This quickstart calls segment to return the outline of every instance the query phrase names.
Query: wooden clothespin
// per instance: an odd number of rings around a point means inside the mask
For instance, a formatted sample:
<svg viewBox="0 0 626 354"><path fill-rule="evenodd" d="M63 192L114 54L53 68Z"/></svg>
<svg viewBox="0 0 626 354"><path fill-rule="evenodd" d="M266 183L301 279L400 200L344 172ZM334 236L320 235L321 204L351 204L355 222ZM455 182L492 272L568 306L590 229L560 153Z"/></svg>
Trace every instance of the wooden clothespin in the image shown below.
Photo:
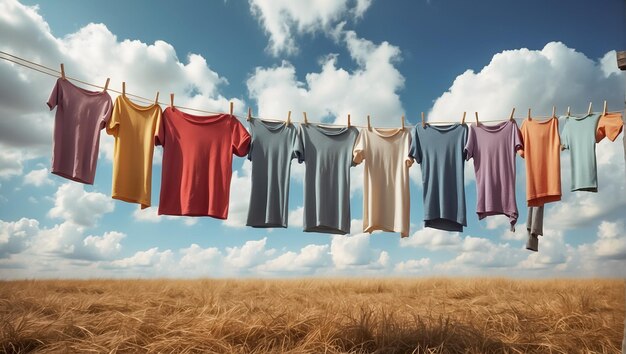
<svg viewBox="0 0 626 354"><path fill-rule="evenodd" d="M126 88L125 82L122 82L122 95L125 96L126 92L125 88Z"/></svg>
<svg viewBox="0 0 626 354"><path fill-rule="evenodd" d="M424 128L426 127L425 116L424 117L424 112L421 112L421 116L422 126Z"/></svg>
<svg viewBox="0 0 626 354"><path fill-rule="evenodd" d="M158 101L159 97L159 93L157 90L155 101L154 105L155 103L155 105L159 103Z"/></svg>
<svg viewBox="0 0 626 354"><path fill-rule="evenodd" d="M170 93L170 107L173 108L174 108L174 93Z"/></svg>
<svg viewBox="0 0 626 354"><path fill-rule="evenodd" d="M248 114L246 119L247 121L251 121L252 117L251 110L250 106L248 109Z"/></svg>
<svg viewBox="0 0 626 354"><path fill-rule="evenodd" d="M230 100L229 107L229 114L232 115L233 115L234 105L235 104L231 101Z"/></svg>
<svg viewBox="0 0 626 354"><path fill-rule="evenodd" d="M61 78L64 79L66 79L65 71L64 69L64 65L62 62L60 65L61 74Z"/></svg>
<svg viewBox="0 0 626 354"><path fill-rule="evenodd" d="M465 124L466 112L463 112L462 121L461 119L461 124Z"/></svg>
<svg viewBox="0 0 626 354"><path fill-rule="evenodd" d="M530 120L531 120L531 108L529 108L528 111L527 119Z"/></svg>
<svg viewBox="0 0 626 354"><path fill-rule="evenodd" d="M308 124L307 113L305 112L303 112L304 122L305 125Z"/></svg>
<svg viewBox="0 0 626 354"><path fill-rule="evenodd" d="M347 126L350 127L351 125L351 117L349 113L348 115Z"/></svg>
<svg viewBox="0 0 626 354"><path fill-rule="evenodd" d="M607 102L608 101L604 100L603 107L603 111L602 116L605 116L607 113Z"/></svg>
<svg viewBox="0 0 626 354"><path fill-rule="evenodd" d="M291 123L291 111L288 111L288 115L286 123L288 124L286 125L290 125Z"/></svg>
<svg viewBox="0 0 626 354"><path fill-rule="evenodd" d="M406 116L402 115L401 120L401 127L404 131L405 125L405 117Z"/></svg>
<svg viewBox="0 0 626 354"><path fill-rule="evenodd" d="M514 118L515 108L513 108L511 114L510 113L510 118L508 118L512 121L514 121Z"/></svg>
<svg viewBox="0 0 626 354"><path fill-rule="evenodd" d="M103 92L106 92L108 88L110 82L110 78L107 78L104 86Z"/></svg>
<svg viewBox="0 0 626 354"><path fill-rule="evenodd" d="M586 114L590 115L592 111L592 102L590 102L589 104L588 113Z"/></svg>
<svg viewBox="0 0 626 354"><path fill-rule="evenodd" d="M371 130L371 128L370 115L368 115L367 118L367 126L368 130Z"/></svg>
<svg viewBox="0 0 626 354"><path fill-rule="evenodd" d="M555 118L556 116L556 108L553 104L552 114L551 118Z"/></svg>
<svg viewBox="0 0 626 354"><path fill-rule="evenodd" d="M479 124L480 124L478 116L478 112L475 112L475 118L477 127Z"/></svg>
<svg viewBox="0 0 626 354"><path fill-rule="evenodd" d="M568 106L567 109L566 118L570 118L568 117L571 115L570 106Z"/></svg>

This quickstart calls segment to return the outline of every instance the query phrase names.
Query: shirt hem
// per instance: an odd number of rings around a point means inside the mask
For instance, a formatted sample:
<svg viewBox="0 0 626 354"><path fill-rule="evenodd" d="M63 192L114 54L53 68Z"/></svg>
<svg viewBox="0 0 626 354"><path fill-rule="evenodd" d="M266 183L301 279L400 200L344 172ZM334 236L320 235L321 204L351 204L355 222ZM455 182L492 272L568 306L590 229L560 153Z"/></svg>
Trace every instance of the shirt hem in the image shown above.
<svg viewBox="0 0 626 354"><path fill-rule="evenodd" d="M94 183L94 179L89 179L83 178L74 174L70 174L57 170L52 170L51 173L70 180L81 183L86 184L93 185Z"/></svg>

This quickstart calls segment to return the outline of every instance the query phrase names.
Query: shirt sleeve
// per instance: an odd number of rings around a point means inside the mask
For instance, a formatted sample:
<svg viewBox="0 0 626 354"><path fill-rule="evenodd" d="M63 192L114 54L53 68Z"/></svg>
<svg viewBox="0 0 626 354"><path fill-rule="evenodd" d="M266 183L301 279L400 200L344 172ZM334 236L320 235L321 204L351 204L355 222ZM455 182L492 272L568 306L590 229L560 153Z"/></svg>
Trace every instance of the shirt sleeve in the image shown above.
<svg viewBox="0 0 626 354"><path fill-rule="evenodd" d="M461 140L462 138L461 146L463 146L463 147L467 145L468 139L469 127L466 125L462 125L463 133L462 131ZM461 152L463 159L468 160L464 147Z"/></svg>
<svg viewBox="0 0 626 354"><path fill-rule="evenodd" d="M47 104L50 109L51 110L55 108L62 97L62 91L60 85L60 80L62 79L58 78L54 86L47 102Z"/></svg>
<svg viewBox="0 0 626 354"><path fill-rule="evenodd" d="M521 133L522 141L525 142L526 140L526 122L525 120L522 124L520 131ZM524 155L525 147L519 150L518 151L518 155L519 153L520 157L525 158L525 153Z"/></svg>
<svg viewBox="0 0 626 354"><path fill-rule="evenodd" d="M364 129L361 129L358 135L354 145L352 155L353 153L353 161L354 165L358 165L359 164L366 158L365 153L365 149L366 145Z"/></svg>
<svg viewBox="0 0 626 354"><path fill-rule="evenodd" d="M171 111L169 107L165 109L165 110L158 121L156 129L154 142L155 146L159 145L164 147L166 142L166 135L167 137L166 130L166 126L165 122L167 118L171 113Z"/></svg>
<svg viewBox="0 0 626 354"><path fill-rule="evenodd" d="M294 140L292 146L292 158L297 158L298 163L301 163L305 161L305 157L304 136L304 129L302 125L299 125L296 130L296 132L294 135Z"/></svg>
<svg viewBox="0 0 626 354"><path fill-rule="evenodd" d="M515 152L523 150L524 144L522 137L521 132L516 122L513 122L513 127L512 131L513 137L512 137L514 153Z"/></svg>
<svg viewBox="0 0 626 354"><path fill-rule="evenodd" d="M409 151L409 157L413 158L420 165L422 161L422 157L421 144L419 139L419 135L417 129L420 129L416 126L412 131L412 139Z"/></svg>
<svg viewBox="0 0 626 354"><path fill-rule="evenodd" d="M106 127L106 130L107 134L111 135L116 137L118 134L121 116L120 99L121 96L116 99L111 117Z"/></svg>
<svg viewBox="0 0 626 354"><path fill-rule="evenodd" d="M107 125L111 118L113 107L112 100L111 102L110 96L109 96L106 102L106 110L104 114L100 123L100 130L104 129Z"/></svg>
<svg viewBox="0 0 626 354"><path fill-rule="evenodd" d="M242 157L249 153L250 146L251 136L245 128L238 119L231 115L231 134L232 150L235 155Z"/></svg>
<svg viewBox="0 0 626 354"><path fill-rule="evenodd" d="M474 157L476 140L475 135L475 130L473 126L469 126L471 127L468 127L468 135L467 142L465 145L464 149L465 159L468 160Z"/></svg>
<svg viewBox="0 0 626 354"><path fill-rule="evenodd" d="M621 113L616 114L608 114L603 116L599 118L598 125L596 131L596 143L600 142L604 137L608 137L610 141L615 141L623 129L623 122Z"/></svg>
<svg viewBox="0 0 626 354"><path fill-rule="evenodd" d="M403 147L404 151L409 152L412 144L412 134L409 130L409 134L406 134L406 137L404 141L404 145ZM407 152L404 157L404 162L407 167L411 167L414 163L414 159Z"/></svg>

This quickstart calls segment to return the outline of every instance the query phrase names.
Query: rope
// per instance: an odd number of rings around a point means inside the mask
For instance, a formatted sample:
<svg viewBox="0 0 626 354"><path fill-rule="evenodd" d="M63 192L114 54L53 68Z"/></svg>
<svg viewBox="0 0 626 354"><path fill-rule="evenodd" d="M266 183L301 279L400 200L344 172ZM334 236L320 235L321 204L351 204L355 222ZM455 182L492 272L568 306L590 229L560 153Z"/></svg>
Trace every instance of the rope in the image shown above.
<svg viewBox="0 0 626 354"><path fill-rule="evenodd" d="M28 69L36 71L54 77L61 77L60 71L0 50L0 59L19 65ZM167 103L144 97L126 92L125 95L135 98L137 100L151 104L167 105ZM191 111L213 115L220 114L229 114L225 112L217 112L175 105L176 108ZM98 89L104 90L104 86L94 84L72 77L65 75L66 79L71 80ZM337 127L346 127L346 125L327 123L307 122L311 125ZM426 122L430 125L443 124L453 124L460 123L460 121L436 121ZM270 118L252 117L256 119L273 122L286 122L282 119ZM505 119L489 120L480 120L480 123L501 122L509 120L510 118ZM121 94L122 92L108 87L106 90ZM552 118L552 116L533 116L532 119L541 118ZM233 114L233 116L242 119L247 119L247 116L239 116ZM515 117L512 119L519 120L527 119L526 117ZM368 126L350 125L359 128L368 128ZM606 112L609 113L616 113L621 111ZM407 123L406 127L411 127Z"/></svg>

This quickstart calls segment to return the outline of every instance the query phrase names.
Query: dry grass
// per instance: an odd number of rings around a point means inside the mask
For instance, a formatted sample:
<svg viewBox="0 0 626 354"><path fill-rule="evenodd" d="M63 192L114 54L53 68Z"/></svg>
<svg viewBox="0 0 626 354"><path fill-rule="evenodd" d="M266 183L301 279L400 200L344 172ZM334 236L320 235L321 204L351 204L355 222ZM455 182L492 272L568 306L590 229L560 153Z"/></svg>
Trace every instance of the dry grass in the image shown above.
<svg viewBox="0 0 626 354"><path fill-rule="evenodd" d="M624 280L519 280L497 279L435 279L355 279L257 280L69 280L0 282L0 350L10 353L23 352L80 352L245 353L289 352L298 353L619 353L624 321Z"/></svg>

